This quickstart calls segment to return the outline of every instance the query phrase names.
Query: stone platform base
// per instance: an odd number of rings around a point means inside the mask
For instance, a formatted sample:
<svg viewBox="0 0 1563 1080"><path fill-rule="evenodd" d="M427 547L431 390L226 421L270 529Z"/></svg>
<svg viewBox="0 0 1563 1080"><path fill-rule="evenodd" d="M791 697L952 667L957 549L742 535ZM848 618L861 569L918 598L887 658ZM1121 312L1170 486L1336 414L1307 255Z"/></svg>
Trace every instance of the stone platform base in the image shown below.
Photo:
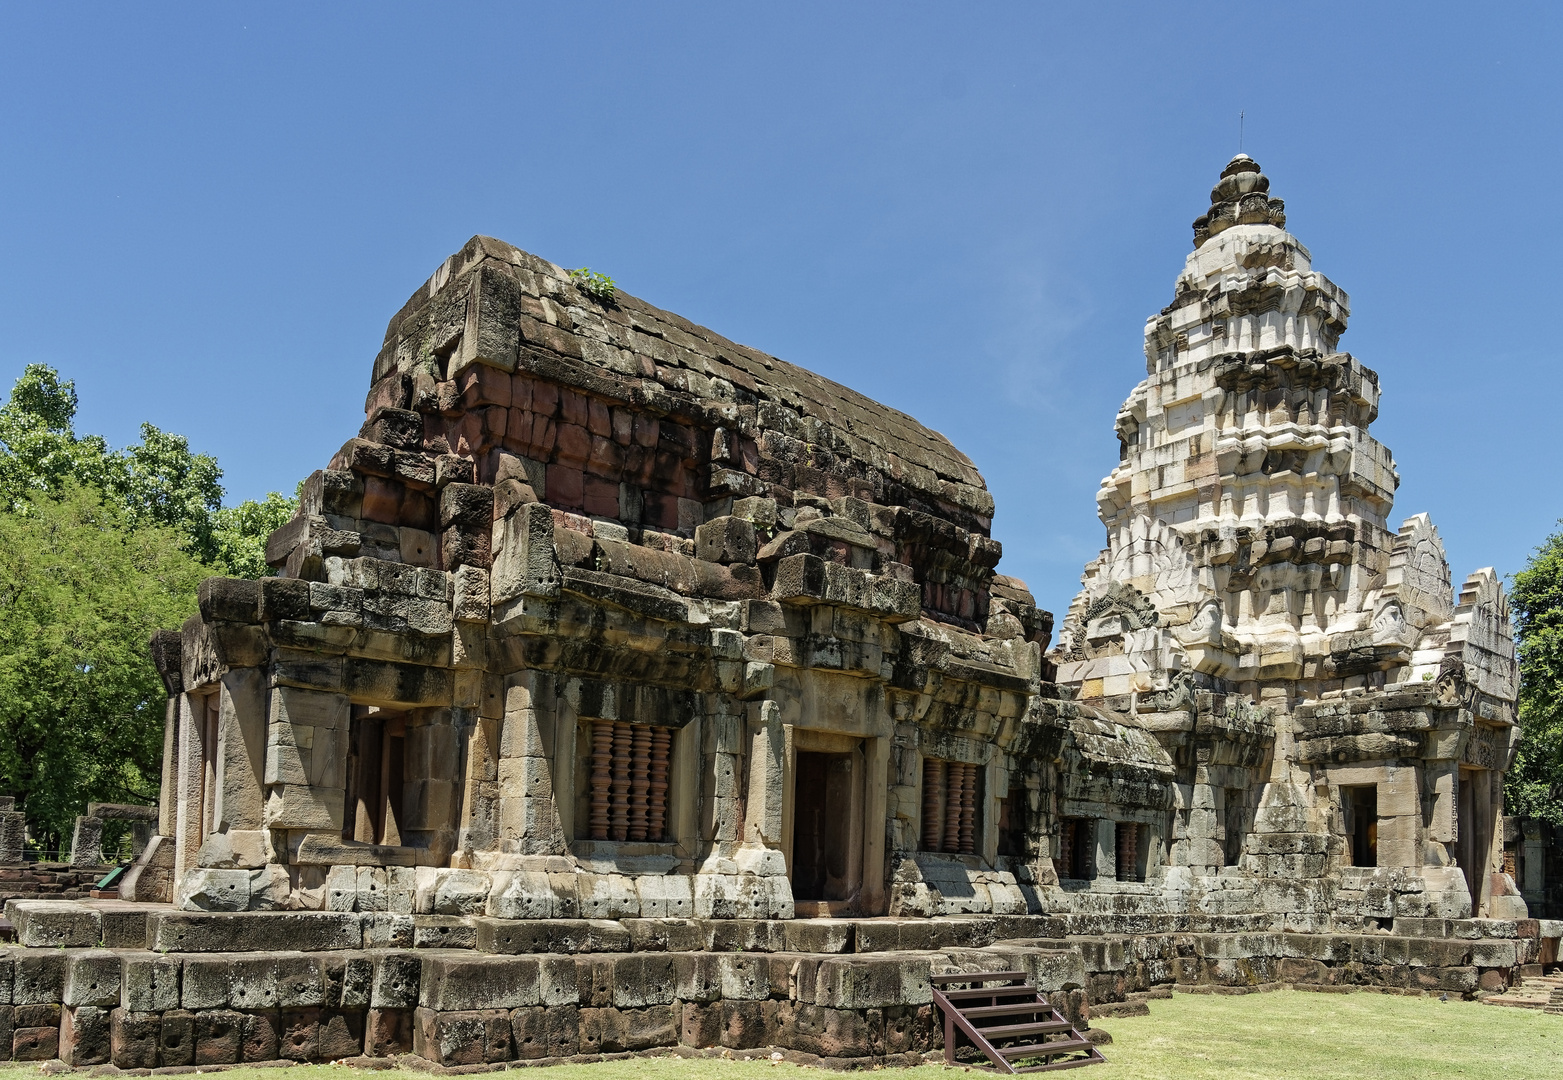
<svg viewBox="0 0 1563 1080"><path fill-rule="evenodd" d="M135 1069L413 1055L420 1062L450 1069L652 1052L761 1051L844 1065L910 1064L941 1048L942 1027L930 997L929 975L951 971L1022 970L1083 1030L1093 1015L1134 1015L1170 991L1241 993L1278 987L1473 995L1505 987L1539 949L1537 924L1483 920L1400 920L1399 932L1297 933L1244 930L1240 921L1121 917L1125 934L1077 916L830 920L527 920L325 912L190 913L161 906L90 902L15 902L7 907L20 943L0 950L0 1057Z"/></svg>

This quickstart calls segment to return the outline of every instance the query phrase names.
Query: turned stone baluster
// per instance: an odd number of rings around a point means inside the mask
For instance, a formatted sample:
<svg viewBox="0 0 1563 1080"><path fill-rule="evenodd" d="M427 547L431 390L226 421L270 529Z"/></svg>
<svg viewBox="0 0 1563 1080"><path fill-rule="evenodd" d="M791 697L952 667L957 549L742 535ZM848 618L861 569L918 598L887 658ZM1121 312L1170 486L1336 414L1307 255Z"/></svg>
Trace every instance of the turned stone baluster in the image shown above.
<svg viewBox="0 0 1563 1080"><path fill-rule="evenodd" d="M974 854L976 839L975 831L976 815L976 765L965 763L962 767L962 784L958 851L962 854Z"/></svg>
<svg viewBox="0 0 1563 1080"><path fill-rule="evenodd" d="M613 734L612 722L599 720L592 723L592 742L590 788L590 835L593 840L605 840L609 839L611 792L611 765Z"/></svg>
<svg viewBox="0 0 1563 1080"><path fill-rule="evenodd" d="M940 797L946 785L946 764L942 759L924 759L922 818L922 849L926 851L939 851L941 847L942 824L939 814Z"/></svg>
<svg viewBox="0 0 1563 1080"><path fill-rule="evenodd" d="M630 723L614 722L612 752L612 789L610 837L617 842L628 839L628 832L632 731Z"/></svg>
<svg viewBox="0 0 1563 1080"><path fill-rule="evenodd" d="M959 851L961 805L964 780L964 772L960 763L951 762L947 767L947 785L943 843L940 850L951 853Z"/></svg>
<svg viewBox="0 0 1563 1080"><path fill-rule="evenodd" d="M667 798L671 733L667 728L657 727L651 729L650 761L648 795L647 839L656 842L664 841L666 832L666 802Z"/></svg>
<svg viewBox="0 0 1563 1080"><path fill-rule="evenodd" d="M646 725L636 725L633 729L633 737L631 755L628 837L630 841L643 841L647 839L647 824L651 731Z"/></svg>

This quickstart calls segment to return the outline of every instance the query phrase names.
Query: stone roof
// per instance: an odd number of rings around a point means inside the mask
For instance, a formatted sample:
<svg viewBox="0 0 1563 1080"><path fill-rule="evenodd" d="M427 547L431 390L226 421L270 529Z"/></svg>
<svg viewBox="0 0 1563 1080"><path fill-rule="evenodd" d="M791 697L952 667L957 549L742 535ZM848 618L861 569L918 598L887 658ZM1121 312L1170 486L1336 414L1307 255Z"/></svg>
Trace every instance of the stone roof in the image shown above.
<svg viewBox="0 0 1563 1080"><path fill-rule="evenodd" d="M812 466L831 476L868 480L883 495L885 486L902 486L929 501L964 510L962 525L986 533L994 502L973 462L944 436L907 415L815 373L743 345L619 290L606 304L581 290L563 268L495 239L477 235L441 267L390 322L375 368L375 383L396 372L412 375L443 362L447 380L473 360L509 371L528 370L599 395L702 420L705 425L746 427L804 443ZM895 505L906 501L893 495L872 500ZM501 333L501 326L520 326L519 335Z"/></svg>

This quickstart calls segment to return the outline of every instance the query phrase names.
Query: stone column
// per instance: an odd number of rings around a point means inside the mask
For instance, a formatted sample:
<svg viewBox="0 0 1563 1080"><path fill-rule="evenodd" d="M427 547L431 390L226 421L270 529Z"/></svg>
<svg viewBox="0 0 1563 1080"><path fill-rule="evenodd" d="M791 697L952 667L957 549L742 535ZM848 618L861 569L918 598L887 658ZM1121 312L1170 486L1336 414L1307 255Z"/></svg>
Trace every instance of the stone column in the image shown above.
<svg viewBox="0 0 1563 1080"><path fill-rule="evenodd" d="M865 777L861 881L862 885L862 910L869 915L885 914L887 908L885 844L886 832L885 822L888 792L891 739L887 737L873 737L864 739Z"/></svg>
<svg viewBox="0 0 1563 1080"><path fill-rule="evenodd" d="M338 842L344 821L346 764L351 710L348 695L279 685L271 692L264 774L266 793L264 827L294 833L317 833Z"/></svg>
<svg viewBox="0 0 1563 1080"><path fill-rule="evenodd" d="M265 864L264 821L264 774L268 728L266 679L259 668L242 668L229 671L221 680L218 721L219 739L215 776L217 790L214 812L214 830L224 836L222 862L253 869Z"/></svg>
<svg viewBox="0 0 1563 1080"><path fill-rule="evenodd" d="M782 840L782 821L786 746L779 705L771 700L751 703L748 708L748 778L743 839L746 843L763 845L768 848L780 848Z"/></svg>
<svg viewBox="0 0 1563 1080"><path fill-rule="evenodd" d="M165 706L165 720L159 801L158 834L172 838L177 830L177 794L178 732L184 694L180 693L169 696Z"/></svg>
<svg viewBox="0 0 1563 1080"><path fill-rule="evenodd" d="M174 880L176 884L182 880L185 871L194 867L201 839L204 769L204 702L199 696L187 693L179 695L174 776L175 801L176 805L174 836Z"/></svg>
<svg viewBox="0 0 1563 1080"><path fill-rule="evenodd" d="M0 866L22 863L25 844L25 814L15 810L14 796L0 797Z"/></svg>
<svg viewBox="0 0 1563 1080"><path fill-rule="evenodd" d="M565 853L565 846L554 801L549 762L541 729L542 713L556 708L551 675L528 670L507 677L504 716L501 729L497 779L499 791L499 836L502 850L513 853L540 855Z"/></svg>

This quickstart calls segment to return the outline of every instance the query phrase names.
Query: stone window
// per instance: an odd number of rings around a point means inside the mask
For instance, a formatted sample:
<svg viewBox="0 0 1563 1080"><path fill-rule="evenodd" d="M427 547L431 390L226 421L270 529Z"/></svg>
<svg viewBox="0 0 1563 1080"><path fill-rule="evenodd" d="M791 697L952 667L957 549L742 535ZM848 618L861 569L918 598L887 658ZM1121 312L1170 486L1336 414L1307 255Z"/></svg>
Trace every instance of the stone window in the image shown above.
<svg viewBox="0 0 1563 1080"><path fill-rule="evenodd" d="M923 768L922 850L958 854L975 854L979 836L978 812L980 779L978 765L925 757Z"/></svg>
<svg viewBox="0 0 1563 1080"><path fill-rule="evenodd" d="M598 841L664 842L667 838L670 758L673 732L670 728L606 720L590 721L590 745L588 757L587 837Z"/></svg>
<svg viewBox="0 0 1563 1080"><path fill-rule="evenodd" d="M365 711L365 715L355 715L351 721L347 765L347 789L342 836L344 840L401 847L404 816L406 721L404 716Z"/></svg>
<svg viewBox="0 0 1563 1080"><path fill-rule="evenodd" d="M1095 877L1094 866L1095 823L1091 818L1065 818L1060 821L1059 855L1055 865L1060 879L1090 880Z"/></svg>
<svg viewBox="0 0 1563 1080"><path fill-rule="evenodd" d="M1238 864L1242 853L1244 840L1244 802L1245 794L1243 789L1231 788L1224 790L1223 815L1223 865L1234 866Z"/></svg>
<svg viewBox="0 0 1563 1080"><path fill-rule="evenodd" d="M1350 865L1362 867L1374 867L1378 865L1377 850L1378 815L1376 785L1341 787L1341 798Z"/></svg>
<svg viewBox="0 0 1563 1080"><path fill-rule="evenodd" d="M998 855L1020 857L1026 854L1028 811L1027 789L1023 781L1017 777L1012 780L1007 796L999 802L998 837Z"/></svg>
<svg viewBox="0 0 1563 1080"><path fill-rule="evenodd" d="M1117 822L1115 826L1115 875L1118 881L1139 882L1144 881L1143 851L1148 830L1142 825L1130 822Z"/></svg>

